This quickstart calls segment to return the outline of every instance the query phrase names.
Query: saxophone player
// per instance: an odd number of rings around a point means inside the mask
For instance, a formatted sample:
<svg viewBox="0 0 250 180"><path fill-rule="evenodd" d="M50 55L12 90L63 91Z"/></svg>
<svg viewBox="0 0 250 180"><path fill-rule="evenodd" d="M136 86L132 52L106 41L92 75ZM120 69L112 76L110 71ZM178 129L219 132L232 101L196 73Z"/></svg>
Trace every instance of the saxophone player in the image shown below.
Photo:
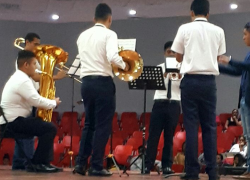
<svg viewBox="0 0 250 180"><path fill-rule="evenodd" d="M123 61L122 57L118 56L118 45L117 34L113 31L109 29L112 22L112 14L111 9L106 3L101 3L96 7L95 14L95 25L91 28L81 33L77 41L78 48L81 64L81 73L82 83L81 92L85 110L85 125L82 134L79 153L74 171L79 174L85 175L86 171L88 158L92 152L91 165L88 174L94 176L111 176L112 174L103 168L103 158L106 144L112 129L112 121L115 110L115 85L113 81L112 64L117 66L125 71L129 71L129 65Z"/></svg>
<svg viewBox="0 0 250 180"><path fill-rule="evenodd" d="M55 98L54 100L47 99L40 96L32 83L30 77L34 76L36 68L37 61L33 52L25 50L23 50L18 53L17 64L18 69L10 78L5 85L3 91L1 99L1 104L4 113L8 122L8 126L14 133L18 133L26 135L29 137L37 136L39 140L37 148L31 161L35 168L36 172L43 172L47 173L54 172L58 172L59 169L50 165L50 161L52 161L53 157L53 141L56 134L57 130L54 124L43 121L41 118L35 117L30 116L32 110L32 106L36 107L40 107L46 109L50 109L54 108L60 104L61 102L59 98ZM2 116L0 118L0 125L5 127L5 122ZM33 167L27 164L26 169L28 171L34 171Z"/></svg>

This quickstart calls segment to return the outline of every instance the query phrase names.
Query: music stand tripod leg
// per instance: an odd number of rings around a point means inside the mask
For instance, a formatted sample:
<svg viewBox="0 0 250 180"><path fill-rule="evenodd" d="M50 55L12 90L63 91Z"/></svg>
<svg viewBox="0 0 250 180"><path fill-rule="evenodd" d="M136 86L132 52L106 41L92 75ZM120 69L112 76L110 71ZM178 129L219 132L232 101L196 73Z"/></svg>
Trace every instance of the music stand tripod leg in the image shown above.
<svg viewBox="0 0 250 180"><path fill-rule="evenodd" d="M112 156L112 160L115 165L116 168L120 177L121 177L121 175L119 167L116 162L114 158L114 156Z"/></svg>

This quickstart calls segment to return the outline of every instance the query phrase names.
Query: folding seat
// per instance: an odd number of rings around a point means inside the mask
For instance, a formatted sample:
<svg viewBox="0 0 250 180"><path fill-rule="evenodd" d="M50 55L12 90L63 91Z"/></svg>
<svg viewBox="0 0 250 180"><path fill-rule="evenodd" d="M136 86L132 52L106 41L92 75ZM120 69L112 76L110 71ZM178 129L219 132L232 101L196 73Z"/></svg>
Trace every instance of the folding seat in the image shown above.
<svg viewBox="0 0 250 180"><path fill-rule="evenodd" d="M222 127L224 127L227 120L227 119L231 117L233 115L230 113L221 113L219 116Z"/></svg>
<svg viewBox="0 0 250 180"><path fill-rule="evenodd" d="M60 125L61 129L65 135L71 135L71 126L72 128L72 134L75 135L81 136L79 135L80 133L80 127L77 120L78 118L78 113L76 112L64 112L61 120L61 124Z"/></svg>
<svg viewBox="0 0 250 180"><path fill-rule="evenodd" d="M178 132L180 132L182 129L182 127L178 124L177 124L174 135Z"/></svg>
<svg viewBox="0 0 250 180"><path fill-rule="evenodd" d="M234 140L234 135L231 135L233 134L226 132L228 133L222 133L218 136L217 141L217 148L219 147L224 149L226 151L230 150L231 147Z"/></svg>
<svg viewBox="0 0 250 180"><path fill-rule="evenodd" d="M218 116L216 116L216 122L217 126L221 126L221 124L220 117Z"/></svg>
<svg viewBox="0 0 250 180"><path fill-rule="evenodd" d="M54 143L59 143L59 136L57 134L54 139Z"/></svg>
<svg viewBox="0 0 250 180"><path fill-rule="evenodd" d="M183 144L185 141L184 142L180 139L176 138L174 138L173 143L173 157L175 157L176 156L178 152L182 152L182 148Z"/></svg>
<svg viewBox="0 0 250 180"><path fill-rule="evenodd" d="M232 132L230 133L234 134L234 136L238 138L240 136L243 134L243 130L242 126L229 126L227 130L227 132Z"/></svg>
<svg viewBox="0 0 250 180"><path fill-rule="evenodd" d="M143 132L141 131L134 131L132 135L133 138L142 139L143 137Z"/></svg>
<svg viewBox="0 0 250 180"><path fill-rule="evenodd" d="M130 145L133 146L133 151L136 152L137 152L138 148L143 145L141 144L143 143L141 138L129 138L126 144L126 145Z"/></svg>
<svg viewBox="0 0 250 180"><path fill-rule="evenodd" d="M202 134L201 132L198 132L198 155L203 153L203 147Z"/></svg>
<svg viewBox="0 0 250 180"><path fill-rule="evenodd" d="M125 170L126 168L127 170L127 168L130 164L129 160L130 160L133 154L133 146L129 145L120 145L116 146L116 147L114 151L114 157L116 161L119 165L123 165Z"/></svg>
<svg viewBox="0 0 250 180"><path fill-rule="evenodd" d="M174 137L174 139L178 139L181 140L182 143L186 141L186 132L184 131L182 132L177 132Z"/></svg>
<svg viewBox="0 0 250 180"><path fill-rule="evenodd" d="M52 164L57 166L62 167L62 163L61 161L63 160L64 154L64 146L63 144L55 143L54 144L54 158L52 162L51 162Z"/></svg>
<svg viewBox="0 0 250 180"><path fill-rule="evenodd" d="M118 115L119 114L115 113L113 118L112 125L112 132L115 132L120 130L118 118Z"/></svg>
<svg viewBox="0 0 250 180"><path fill-rule="evenodd" d="M220 125L218 125L217 128L217 136L222 133L223 127Z"/></svg>
<svg viewBox="0 0 250 180"><path fill-rule="evenodd" d="M55 124L57 128L58 126L59 128L59 112L53 111L52 116L51 122Z"/></svg>
<svg viewBox="0 0 250 180"><path fill-rule="evenodd" d="M145 115L145 126L149 126L150 122L151 112L146 112ZM142 113L139 120L139 124L142 125L143 123L144 117L144 113Z"/></svg>
<svg viewBox="0 0 250 180"><path fill-rule="evenodd" d="M164 132L162 132L159 140L158 147L159 149L163 149L164 145Z"/></svg>
<svg viewBox="0 0 250 180"><path fill-rule="evenodd" d="M123 143L123 139L119 137L113 137L112 140L112 152L116 147L116 146L124 144Z"/></svg>
<svg viewBox="0 0 250 180"><path fill-rule="evenodd" d="M178 121L179 125L183 128L183 114L180 114L179 117Z"/></svg>
<svg viewBox="0 0 250 180"><path fill-rule="evenodd" d="M227 157L227 158L223 160L223 164L233 165L234 163L234 157Z"/></svg>
<svg viewBox="0 0 250 180"><path fill-rule="evenodd" d="M184 166L179 164L173 164L172 166L172 170L176 173L182 173L184 170Z"/></svg>

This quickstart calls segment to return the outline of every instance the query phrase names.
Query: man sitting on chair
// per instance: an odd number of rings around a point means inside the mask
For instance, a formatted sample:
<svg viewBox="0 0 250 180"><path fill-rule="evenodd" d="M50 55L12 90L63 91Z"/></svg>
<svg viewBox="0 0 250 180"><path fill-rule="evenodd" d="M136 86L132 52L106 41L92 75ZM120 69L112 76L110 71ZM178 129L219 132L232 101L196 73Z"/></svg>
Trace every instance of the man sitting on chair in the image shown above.
<svg viewBox="0 0 250 180"><path fill-rule="evenodd" d="M8 122L8 129L11 129L14 133L26 135L32 137L37 136L39 140L37 148L33 157L31 161L34 166L28 165L26 168L27 171L48 172L57 172L58 168L49 164L53 159L53 141L57 131L56 127L51 123L43 121L40 117L31 117L32 110L32 106L46 109L50 109L54 108L61 103L60 99L56 98L53 100L47 99L39 95L37 91L34 87L30 78L28 78L35 74L36 64L37 61L33 52L25 50L23 50L18 53L17 63L18 69L10 78L5 85L2 95L1 102L1 106L3 109L4 114ZM3 129L6 123L2 115L0 118L0 124Z"/></svg>

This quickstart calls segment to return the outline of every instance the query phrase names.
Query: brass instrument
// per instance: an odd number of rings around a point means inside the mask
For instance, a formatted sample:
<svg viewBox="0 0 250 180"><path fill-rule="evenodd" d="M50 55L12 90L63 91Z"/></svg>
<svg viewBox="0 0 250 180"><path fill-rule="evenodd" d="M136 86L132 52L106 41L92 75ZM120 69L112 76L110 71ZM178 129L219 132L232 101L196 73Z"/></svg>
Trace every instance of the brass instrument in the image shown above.
<svg viewBox="0 0 250 180"><path fill-rule="evenodd" d="M114 74L120 79L124 81L131 81L138 78L141 74L143 69L143 60L140 55L136 52L131 50L121 50L119 53L119 54L123 59L124 61L128 63L130 67L129 71L126 72L121 69L117 68L119 67L113 66L113 68Z"/></svg>
<svg viewBox="0 0 250 180"><path fill-rule="evenodd" d="M54 66L59 63L62 64L66 62L69 54L62 49L58 47L50 45L38 45L34 51L34 52L38 61L39 61L41 68L40 88L39 91L40 95L48 99L54 99L55 97L55 88L53 78L53 74ZM43 119L45 121L51 122L52 115L53 109L47 110L39 108L38 107L37 114L37 115ZM23 50L24 48L20 46L20 44L25 42L26 41L22 38L17 38L14 43L14 46L18 48Z"/></svg>
<svg viewBox="0 0 250 180"><path fill-rule="evenodd" d="M58 47L50 45L39 45L41 46L37 46L34 52L36 54L36 58L39 60L41 68L42 74L40 80L40 85L39 92L41 96L46 98L49 99L54 99L55 97L55 88L53 78L52 79L54 67L57 64L62 63L66 63L69 54L62 49ZM42 118L45 121L51 122L53 109L46 110L44 109L38 108L37 113L38 117Z"/></svg>
<svg viewBox="0 0 250 180"><path fill-rule="evenodd" d="M23 44L25 43L25 39L20 37L21 38L16 38L14 42L14 46L22 50L25 49L19 44ZM59 67L54 67L58 70L61 71L63 71L67 72L69 69L68 67L61 63L59 63ZM75 80L80 83L82 83L81 80L80 80L76 78L72 78ZM72 76L70 75L66 75L69 76L71 78ZM64 70L65 69L67 70Z"/></svg>

